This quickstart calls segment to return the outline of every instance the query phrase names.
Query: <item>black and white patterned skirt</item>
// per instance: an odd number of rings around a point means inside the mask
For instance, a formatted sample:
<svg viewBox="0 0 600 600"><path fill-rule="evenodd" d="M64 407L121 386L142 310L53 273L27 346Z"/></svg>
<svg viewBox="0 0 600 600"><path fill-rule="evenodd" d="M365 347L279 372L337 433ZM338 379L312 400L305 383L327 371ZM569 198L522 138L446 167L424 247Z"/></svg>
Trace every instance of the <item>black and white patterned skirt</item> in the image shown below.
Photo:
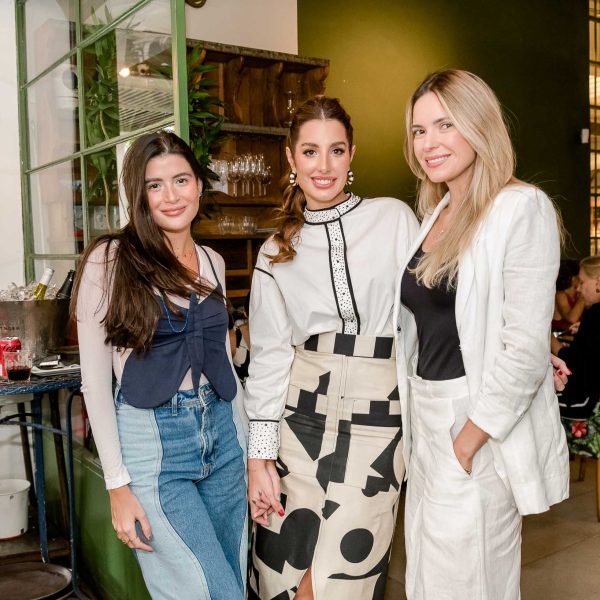
<svg viewBox="0 0 600 600"><path fill-rule="evenodd" d="M297 347L292 367L286 407L280 425L281 442L277 465L281 479L281 501L285 509L285 517L271 514L269 527L255 526L253 537L249 598L265 600L291 600L305 572L311 566L315 600L360 600L383 599L389 557L400 487L404 473L401 438L402 432L393 343L393 339L330 333L312 337L302 346Z"/></svg>

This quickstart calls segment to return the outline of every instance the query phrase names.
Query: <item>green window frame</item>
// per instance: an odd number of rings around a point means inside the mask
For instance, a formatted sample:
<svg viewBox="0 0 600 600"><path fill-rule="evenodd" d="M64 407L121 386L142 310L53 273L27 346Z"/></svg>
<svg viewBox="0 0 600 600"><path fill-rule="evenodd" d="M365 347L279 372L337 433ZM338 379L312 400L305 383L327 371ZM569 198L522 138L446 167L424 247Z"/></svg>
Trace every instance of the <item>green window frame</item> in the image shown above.
<svg viewBox="0 0 600 600"><path fill-rule="evenodd" d="M26 8L36 3L44 5L48 0L15 0L18 65L17 71L19 119L25 279L28 283L37 279L44 265L49 262L65 261L65 269L71 268L80 255L73 230L73 253L55 253L36 250L36 243L34 222L38 223L42 220L32 199L32 179L52 169L68 166L69 161L78 169L81 193L81 247L85 247L92 237L90 233L90 191L87 179L87 163L101 151L112 150L117 157L117 146L127 142L143 133L169 126L185 140L189 141L187 89L185 9L184 0L168 0L170 7L171 65L173 109L172 114L156 122L127 131L108 134L106 139L93 143L88 143L86 132L86 102L84 52L113 31L116 39L118 26L133 22L143 9L150 8L154 0L140 0L109 22L98 24L91 33L85 31L81 12L82 0L69 0L66 4L74 21L66 19L66 23L71 27L71 49L28 79L27 51ZM35 93L35 86L56 68L73 59L77 62L74 71L77 91L76 110L78 125L78 134L73 142L76 151L69 153L60 153L43 162L32 164L32 145L29 115L29 100ZM115 168L108 174L113 178L107 183L114 187L118 185Z"/></svg>

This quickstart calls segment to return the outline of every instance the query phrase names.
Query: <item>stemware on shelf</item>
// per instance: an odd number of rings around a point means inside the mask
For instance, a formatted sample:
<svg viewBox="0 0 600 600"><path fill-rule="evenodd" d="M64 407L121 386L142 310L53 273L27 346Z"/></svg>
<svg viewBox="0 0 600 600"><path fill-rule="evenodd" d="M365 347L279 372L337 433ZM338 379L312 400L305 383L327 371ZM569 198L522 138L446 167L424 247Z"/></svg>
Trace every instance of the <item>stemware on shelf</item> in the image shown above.
<svg viewBox="0 0 600 600"><path fill-rule="evenodd" d="M230 189L231 195L235 197L238 195L238 189L237 185L240 181L242 176L241 170L241 166L240 157L235 156L231 161L228 162L227 180L233 186Z"/></svg>
<svg viewBox="0 0 600 600"><path fill-rule="evenodd" d="M258 154L246 153L246 154L234 156L231 160L227 161L224 167L224 175L229 183L228 192L235 197L240 196L259 197L267 195L267 185L271 182L272 174L271 166L266 164L265 158L262 153Z"/></svg>

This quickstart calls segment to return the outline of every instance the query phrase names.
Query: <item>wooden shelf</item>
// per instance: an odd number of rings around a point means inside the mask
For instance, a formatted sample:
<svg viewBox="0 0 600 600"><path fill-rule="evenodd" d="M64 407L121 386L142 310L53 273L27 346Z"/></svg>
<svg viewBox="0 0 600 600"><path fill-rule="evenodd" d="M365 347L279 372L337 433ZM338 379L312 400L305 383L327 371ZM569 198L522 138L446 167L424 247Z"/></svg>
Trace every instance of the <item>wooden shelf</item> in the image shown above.
<svg viewBox="0 0 600 600"><path fill-rule="evenodd" d="M239 123L223 123L222 130L227 132L247 135L266 136L287 137L288 129L280 127L268 126L247 125Z"/></svg>
<svg viewBox="0 0 600 600"><path fill-rule="evenodd" d="M263 196L259 197L245 196L232 196L219 191L211 192L210 200L222 206L259 207L270 206L274 207L282 204L283 199L281 195L273 196Z"/></svg>
<svg viewBox="0 0 600 600"><path fill-rule="evenodd" d="M203 232L195 230L194 233L198 236L200 240L204 239L205 240L211 239L212 240L216 239L223 240L262 240L267 238L271 233L265 233L243 234L244 233L236 234L224 234L208 232Z"/></svg>
<svg viewBox="0 0 600 600"><path fill-rule="evenodd" d="M206 242L223 256L226 264L227 294L230 298L244 298L248 292L257 255L263 241L272 231L244 234L240 233L224 235L218 231L218 214L236 217L253 216L259 228L274 228L275 207L281 206L283 199L278 185L289 169L285 149L288 128L281 126L290 119L289 103L296 107L308 98L325 92L325 82L329 72L329 60L301 56L196 40L187 39L187 48L200 48L199 62L215 66L207 75L216 84L207 90L223 102L221 113L226 120L221 130L226 134L217 152L213 152L213 159L228 160L244 154L263 154L266 164L271 167L272 177L264 197L234 197L222 192L213 192L207 202L212 202L215 213L193 225L193 235L201 243Z"/></svg>
<svg viewBox="0 0 600 600"><path fill-rule="evenodd" d="M212 59L213 55L226 56L230 59L240 56L246 57L250 61L263 67L263 68L273 62L285 62L291 65L296 65L299 69L304 70L316 67L329 67L329 60L320 58L300 56L298 55L232 45L225 44L201 40L187 39L186 42L187 46L192 47L198 46L206 50L209 58Z"/></svg>
<svg viewBox="0 0 600 600"><path fill-rule="evenodd" d="M227 292L227 297L232 298L245 298L248 294L250 290L248 289L231 289L233 290L228 289Z"/></svg>

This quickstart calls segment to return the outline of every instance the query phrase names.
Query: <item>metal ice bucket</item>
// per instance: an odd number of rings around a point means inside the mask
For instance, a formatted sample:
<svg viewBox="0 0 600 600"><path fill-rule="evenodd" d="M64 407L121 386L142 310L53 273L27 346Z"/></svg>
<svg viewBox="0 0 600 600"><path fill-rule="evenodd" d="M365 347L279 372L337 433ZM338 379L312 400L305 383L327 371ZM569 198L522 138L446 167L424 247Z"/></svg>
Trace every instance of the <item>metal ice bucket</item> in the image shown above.
<svg viewBox="0 0 600 600"><path fill-rule="evenodd" d="M22 348L27 349L34 353L34 358L41 358L51 351L65 345L69 312L69 299L53 299L51 300L8 301L0 301L0 337L15 336L20 337Z"/></svg>

